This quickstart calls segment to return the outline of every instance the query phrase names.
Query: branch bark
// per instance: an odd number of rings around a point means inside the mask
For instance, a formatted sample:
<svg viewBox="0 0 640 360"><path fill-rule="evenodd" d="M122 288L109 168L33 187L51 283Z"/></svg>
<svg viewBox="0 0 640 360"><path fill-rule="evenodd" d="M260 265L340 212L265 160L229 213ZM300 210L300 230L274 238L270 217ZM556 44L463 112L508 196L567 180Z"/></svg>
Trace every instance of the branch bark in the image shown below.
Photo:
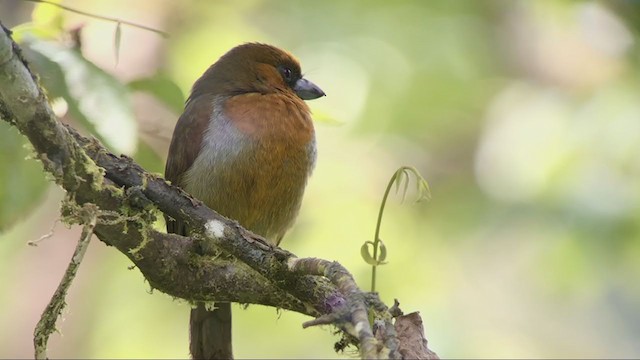
<svg viewBox="0 0 640 360"><path fill-rule="evenodd" d="M375 295L363 293L356 285L351 275L339 264L317 259L300 259L291 253L270 245L259 236L244 229L236 222L220 215L160 177L148 173L126 156L116 156L110 153L95 139L87 139L57 120L18 46L10 37L10 32L3 27L0 40L0 117L14 126L29 139L45 169L68 194L63 207L63 218L68 222L86 223L76 212L85 204L95 204L98 209L94 232L100 240L115 247L134 263L153 287L165 293L191 301L226 301L261 304L294 311L323 319L330 315L333 324L354 336L364 358L401 357L396 348L395 332L387 331L382 335L372 333L369 317L390 324L391 317L386 307ZM159 212L184 221L193 232L189 237L157 232L151 226Z"/></svg>

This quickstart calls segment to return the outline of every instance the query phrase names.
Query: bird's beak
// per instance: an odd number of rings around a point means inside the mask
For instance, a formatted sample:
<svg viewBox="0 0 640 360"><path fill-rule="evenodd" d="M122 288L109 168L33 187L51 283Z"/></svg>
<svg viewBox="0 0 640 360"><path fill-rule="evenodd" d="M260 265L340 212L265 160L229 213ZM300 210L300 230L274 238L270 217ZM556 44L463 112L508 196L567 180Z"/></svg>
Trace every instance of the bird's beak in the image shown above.
<svg viewBox="0 0 640 360"><path fill-rule="evenodd" d="M319 87L310 81L303 78L300 78L295 84L293 88L294 92L303 100L310 100L318 98L327 95Z"/></svg>

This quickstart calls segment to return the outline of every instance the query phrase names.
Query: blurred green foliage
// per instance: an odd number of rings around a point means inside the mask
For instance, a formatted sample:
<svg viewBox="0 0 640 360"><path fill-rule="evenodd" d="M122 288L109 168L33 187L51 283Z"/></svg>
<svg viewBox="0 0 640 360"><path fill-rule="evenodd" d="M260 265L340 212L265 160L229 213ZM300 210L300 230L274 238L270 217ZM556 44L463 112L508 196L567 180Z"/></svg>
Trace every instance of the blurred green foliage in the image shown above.
<svg viewBox="0 0 640 360"><path fill-rule="evenodd" d="M38 202L42 201L42 196L48 185L40 165L35 161L26 159L34 155L32 148L26 139L21 136L18 131L3 120L0 124L0 177L0 222L0 233L6 230L8 226L22 220L26 213L31 212Z"/></svg>
<svg viewBox="0 0 640 360"><path fill-rule="evenodd" d="M63 4L156 27L171 33L168 39L123 25L115 39L116 25L41 6L19 2L0 2L0 19L15 28L25 47L30 39L56 48L55 52L39 51L50 63L33 61L53 98L63 119L97 136L115 150L126 152L152 171L161 172L172 129L190 85L215 60L233 46L250 40L270 43L287 49L300 58L305 75L323 88L328 97L308 103L322 121L316 123L319 151L318 165L308 187L299 220L282 245L297 254L338 260L353 272L362 287L368 287L369 267L360 259L359 246L373 235L380 198L390 175L402 164L414 165L431 185L432 201L421 206L402 206L391 200L385 209L384 232L388 264L378 270L377 288L387 303L398 297L404 311L421 311L431 348L445 358L640 357L640 282L640 84L638 1L337 1L249 0L243 1L75 0ZM25 242L46 233L56 216L59 188L40 196L47 185L37 162L24 160L23 140L11 129L0 123L0 201L1 205L0 276L5 286L0 305L0 329L0 357L30 357L32 330L71 254L77 229L55 229L54 237L31 249ZM59 325L64 336L52 339L52 357L187 357L187 306L160 294L148 295L140 273L127 270L127 259L95 241L70 293L68 313ZM332 353L330 329L299 329L304 317L251 305L246 311L234 311L234 338L237 357L310 358L345 356ZM68 31L83 24L81 51L69 49ZM84 68L81 92L74 92L69 75ZM74 102L87 95L96 96L86 109ZM100 130L103 125L114 126L116 137ZM124 141L137 146L117 148L116 141ZM121 43L116 67L114 43Z"/></svg>

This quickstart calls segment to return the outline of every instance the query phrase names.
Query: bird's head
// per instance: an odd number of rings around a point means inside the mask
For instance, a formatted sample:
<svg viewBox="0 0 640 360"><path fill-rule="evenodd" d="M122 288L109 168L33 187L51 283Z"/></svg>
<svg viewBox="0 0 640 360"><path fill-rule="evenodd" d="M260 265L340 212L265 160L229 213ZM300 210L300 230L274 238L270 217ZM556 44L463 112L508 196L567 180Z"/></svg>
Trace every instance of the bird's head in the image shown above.
<svg viewBox="0 0 640 360"><path fill-rule="evenodd" d="M289 93L294 94L304 100L311 100L326 95L320 88L302 76L300 65L296 58L288 52L267 44L255 43L246 43L230 50L208 69L194 85L190 99L194 99L202 94L231 96L248 93Z"/></svg>

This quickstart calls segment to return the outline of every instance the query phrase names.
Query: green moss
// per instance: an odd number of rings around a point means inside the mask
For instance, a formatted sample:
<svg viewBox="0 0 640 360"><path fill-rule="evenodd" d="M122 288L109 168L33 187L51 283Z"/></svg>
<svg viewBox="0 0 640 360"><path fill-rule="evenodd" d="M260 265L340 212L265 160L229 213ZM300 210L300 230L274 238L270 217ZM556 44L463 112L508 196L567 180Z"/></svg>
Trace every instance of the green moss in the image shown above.
<svg viewBox="0 0 640 360"><path fill-rule="evenodd" d="M138 244L138 246L134 248L129 250L128 252L134 259L139 260L137 261L142 260L143 257L139 254L139 251L143 249L149 242L149 238L146 231L142 230L140 233L142 237L142 241ZM125 221L125 227L127 223Z"/></svg>
<svg viewBox="0 0 640 360"><path fill-rule="evenodd" d="M91 159L85 154L83 157L83 169L86 175L87 175L87 179L91 179L91 189L97 192L99 192L107 187L104 186L104 181L105 169L99 166ZM124 192L120 195L123 196Z"/></svg>
<svg viewBox="0 0 640 360"><path fill-rule="evenodd" d="M81 224L81 219L79 215L81 208L71 197L68 193L64 200L62 200L61 205L61 219L60 217L61 222L67 225Z"/></svg>
<svg viewBox="0 0 640 360"><path fill-rule="evenodd" d="M144 212L134 212L135 215L131 217L124 217L128 220L124 224L126 229L130 220L133 220L138 226L142 240L138 245L138 246L128 251L136 260L141 260L142 256L138 254L150 241L149 230L152 229L153 222L155 221L155 216L151 215L152 219L148 219L148 214L145 210ZM131 209L127 207L123 207L123 211L126 215L131 212Z"/></svg>
<svg viewBox="0 0 640 360"><path fill-rule="evenodd" d="M144 190L145 189L148 187L148 178L150 175L146 173L144 173L142 177L142 182L141 186Z"/></svg>
<svg viewBox="0 0 640 360"><path fill-rule="evenodd" d="M109 191L113 197L119 198L124 197L125 193L125 191L123 187L119 187L112 185L104 185L103 183L103 189Z"/></svg>

